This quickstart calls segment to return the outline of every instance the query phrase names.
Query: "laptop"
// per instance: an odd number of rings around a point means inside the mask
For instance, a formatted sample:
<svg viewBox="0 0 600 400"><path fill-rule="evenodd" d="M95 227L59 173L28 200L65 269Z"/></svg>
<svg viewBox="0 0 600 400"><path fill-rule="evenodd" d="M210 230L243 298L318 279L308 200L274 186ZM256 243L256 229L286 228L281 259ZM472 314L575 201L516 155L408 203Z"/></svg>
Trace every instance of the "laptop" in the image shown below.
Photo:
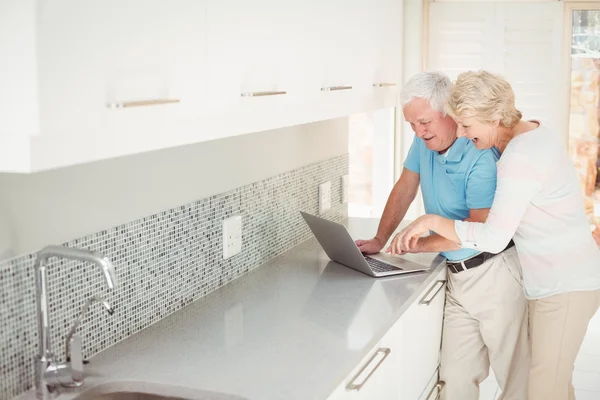
<svg viewBox="0 0 600 400"><path fill-rule="evenodd" d="M417 272L428 271L429 268L411 261L382 253L371 255L364 255L357 246L344 225L315 216L301 211L301 214L322 248L330 259L338 263L364 273L373 277L381 277L411 273Z"/></svg>

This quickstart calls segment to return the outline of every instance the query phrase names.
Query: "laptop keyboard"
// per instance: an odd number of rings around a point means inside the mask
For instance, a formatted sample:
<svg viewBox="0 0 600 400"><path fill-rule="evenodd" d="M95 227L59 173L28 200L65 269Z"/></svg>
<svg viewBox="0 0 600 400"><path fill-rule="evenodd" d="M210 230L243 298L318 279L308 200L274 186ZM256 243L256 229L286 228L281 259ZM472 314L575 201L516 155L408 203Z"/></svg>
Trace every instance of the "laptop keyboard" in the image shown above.
<svg viewBox="0 0 600 400"><path fill-rule="evenodd" d="M368 256L364 256L367 262L373 271L378 272L387 272L392 271L403 270L400 268L392 265L376 259L372 258Z"/></svg>

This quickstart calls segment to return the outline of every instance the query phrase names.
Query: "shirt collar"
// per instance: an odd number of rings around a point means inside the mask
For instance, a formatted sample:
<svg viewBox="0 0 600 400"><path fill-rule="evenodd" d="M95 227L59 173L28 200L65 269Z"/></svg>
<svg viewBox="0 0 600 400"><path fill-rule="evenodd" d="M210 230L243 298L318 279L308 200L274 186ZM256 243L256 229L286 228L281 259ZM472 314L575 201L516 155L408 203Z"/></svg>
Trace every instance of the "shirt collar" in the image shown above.
<svg viewBox="0 0 600 400"><path fill-rule="evenodd" d="M470 144L470 140L463 138L458 138L447 151L446 154L440 154L437 152L435 152L435 160L441 163L451 162L456 163L461 161L464 154Z"/></svg>

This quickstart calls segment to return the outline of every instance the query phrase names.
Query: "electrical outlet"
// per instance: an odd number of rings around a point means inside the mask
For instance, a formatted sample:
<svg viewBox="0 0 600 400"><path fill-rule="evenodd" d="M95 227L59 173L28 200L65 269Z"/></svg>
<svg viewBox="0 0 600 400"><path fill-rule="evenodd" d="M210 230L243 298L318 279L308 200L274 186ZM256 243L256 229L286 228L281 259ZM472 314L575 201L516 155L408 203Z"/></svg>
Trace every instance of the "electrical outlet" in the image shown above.
<svg viewBox="0 0 600 400"><path fill-rule="evenodd" d="M600 217L600 203L596 203L595 205L594 203L594 216L596 217Z"/></svg>
<svg viewBox="0 0 600 400"><path fill-rule="evenodd" d="M327 181L319 185L319 214L322 214L331 208L331 182Z"/></svg>
<svg viewBox="0 0 600 400"><path fill-rule="evenodd" d="M341 190L342 204L347 204L349 200L348 199L349 194L348 193L348 189L349 185L348 181L349 179L349 175L347 174L342 176L341 181Z"/></svg>
<svg viewBox="0 0 600 400"><path fill-rule="evenodd" d="M242 217L238 215L239 216L234 216L224 220L222 229L223 233L223 258L226 259L231 257L241 252L242 242Z"/></svg>

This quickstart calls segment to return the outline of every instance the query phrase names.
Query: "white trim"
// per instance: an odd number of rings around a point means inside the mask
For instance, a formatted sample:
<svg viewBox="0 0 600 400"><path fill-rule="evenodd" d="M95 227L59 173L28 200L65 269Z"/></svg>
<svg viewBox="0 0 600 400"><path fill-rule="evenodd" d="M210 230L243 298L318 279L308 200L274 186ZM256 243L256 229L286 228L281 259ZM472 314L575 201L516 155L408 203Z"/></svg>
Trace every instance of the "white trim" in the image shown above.
<svg viewBox="0 0 600 400"><path fill-rule="evenodd" d="M388 108L379 110L373 112L373 134L372 187L372 216L379 217L382 215L389 196L394 183L394 135L395 109Z"/></svg>
<svg viewBox="0 0 600 400"><path fill-rule="evenodd" d="M402 82L404 84L414 75L425 70L425 66L427 61L428 45L429 0L404 0L403 33L403 49ZM394 183L398 180L403 170L403 162L412 142L412 136L413 132L409 125L404 120L402 107L398 106L396 109L396 134L394 172ZM424 213L424 208L420 191L407 212L405 219L413 219ZM409 134L411 138L408 141Z"/></svg>

